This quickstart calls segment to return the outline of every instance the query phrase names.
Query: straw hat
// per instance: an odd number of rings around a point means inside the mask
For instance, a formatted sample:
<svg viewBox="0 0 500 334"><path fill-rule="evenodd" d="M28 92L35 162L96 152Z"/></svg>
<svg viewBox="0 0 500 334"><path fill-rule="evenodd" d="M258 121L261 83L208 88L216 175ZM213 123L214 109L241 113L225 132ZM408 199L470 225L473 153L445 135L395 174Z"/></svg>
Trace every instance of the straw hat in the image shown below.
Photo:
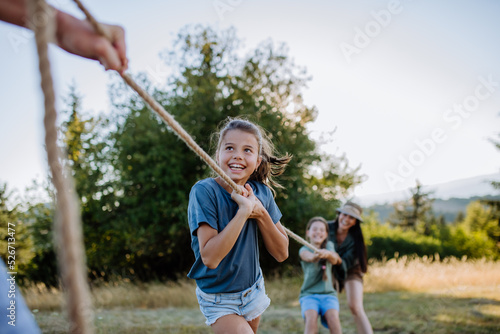
<svg viewBox="0 0 500 334"><path fill-rule="evenodd" d="M362 222L362 218L361 217L362 213L362 209L358 204L351 202L347 202L340 208L335 210L337 211L337 212L346 214L355 218L361 222Z"/></svg>

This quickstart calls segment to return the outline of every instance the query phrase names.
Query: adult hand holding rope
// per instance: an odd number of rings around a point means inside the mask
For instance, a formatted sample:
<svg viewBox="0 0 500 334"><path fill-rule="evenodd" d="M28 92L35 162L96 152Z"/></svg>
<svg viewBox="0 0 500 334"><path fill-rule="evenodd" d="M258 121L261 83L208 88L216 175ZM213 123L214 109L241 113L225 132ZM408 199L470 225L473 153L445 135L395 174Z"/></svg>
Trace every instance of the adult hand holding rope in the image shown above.
<svg viewBox="0 0 500 334"><path fill-rule="evenodd" d="M50 7L46 12L42 13L43 17L29 19L27 2L22 0L0 0L0 20L20 26L32 29L34 25L47 23L50 19L55 20L55 37L51 41L62 49L70 53L89 59L97 60L108 70L115 70L122 74L128 67L128 60L126 54L125 34L123 28L117 25L101 24L105 37L100 32L96 32L91 24L88 20L81 20L60 10Z"/></svg>

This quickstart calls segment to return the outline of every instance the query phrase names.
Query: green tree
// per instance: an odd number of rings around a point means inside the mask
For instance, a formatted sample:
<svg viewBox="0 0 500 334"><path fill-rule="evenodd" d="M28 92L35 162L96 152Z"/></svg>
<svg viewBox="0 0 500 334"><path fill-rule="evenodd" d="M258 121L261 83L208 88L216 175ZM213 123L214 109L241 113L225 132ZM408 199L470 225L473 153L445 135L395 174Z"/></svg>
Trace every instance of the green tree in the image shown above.
<svg viewBox="0 0 500 334"><path fill-rule="evenodd" d="M32 250L34 256L26 268L26 278L33 283L43 283L49 286L58 286L59 280L57 262L54 245L53 224L55 213L54 197L52 185L48 180L44 183L40 183L36 182L28 189L23 198L23 205L24 209L21 215L21 219L27 226L33 243Z"/></svg>
<svg viewBox="0 0 500 334"><path fill-rule="evenodd" d="M193 261L187 218L188 193L195 182L210 175L211 171L155 114L150 112L143 102L121 85L117 85L112 97L116 115L107 120L102 117L86 117L80 108L81 98L74 87L70 88L62 129L63 135L61 142L75 181L81 204L83 228L89 268L93 278L136 277L143 280L175 278L186 273ZM315 119L318 110L303 103L302 93L309 78L304 71L290 61L285 45L274 46L271 40L261 44L247 56L241 56L240 43L233 28L217 33L212 29L199 26L182 29L172 49L163 56L174 72L164 90L153 89L143 75L136 76L151 94L165 107L199 144L206 151L213 154L214 150L210 137L226 117L244 116L257 123L267 130L278 151L291 153L294 157L285 174L278 180L285 188L278 190L276 200L284 215L282 222L301 235L308 219L314 215L334 216L338 196L347 194L350 188L361 180L349 166L345 157L338 158L318 153L315 142L309 138L307 125ZM30 217L35 217L37 231L48 231L39 242L43 245L50 232L50 207L33 205ZM292 262L295 266L298 245L291 241ZM277 267L265 254L262 263L267 268ZM37 250L50 256L46 248Z"/></svg>
<svg viewBox="0 0 500 334"><path fill-rule="evenodd" d="M217 34L213 29L198 26L182 29L171 52L164 55L174 72L165 91L152 90L152 94L176 119L207 152L214 154L213 143L208 139L226 117L244 116L257 123L267 130L278 151L291 153L294 157L285 174L278 180L286 189L279 189L276 200L284 215L282 223L301 234L308 218L318 214L333 217L337 204L335 199L361 180L348 166L346 160L319 154L314 141L309 138L307 125L315 119L317 110L303 105L302 92L308 79L304 71L291 62L283 45L276 47L269 41L262 44L246 57L238 55L239 42L232 28ZM193 184L211 173L203 162L190 150L136 98L124 99L125 91L119 91L113 99L121 116L116 132L112 134L113 150L110 155L119 178L113 186L118 206L111 202L106 205L115 215L117 238L126 249L127 262L123 265L146 278L152 267L161 276L167 273L160 268L168 268L174 273L186 271L192 263L192 253L188 252L190 240L186 214L189 191ZM291 255L299 248L292 242ZM317 173L310 172L315 164L319 168ZM263 262L266 267L267 261L264 254ZM273 261L267 267L276 267Z"/></svg>
<svg viewBox="0 0 500 334"><path fill-rule="evenodd" d="M484 235L489 240L485 243L490 246L493 256L500 257L500 227L498 223L498 217L495 209L486 205L480 201L470 203L467 207L466 214L462 224L466 230L479 235Z"/></svg>
<svg viewBox="0 0 500 334"><path fill-rule="evenodd" d="M0 256L10 271L18 273L22 280L25 276L25 269L30 262L34 255L32 251L33 243L28 230L28 226L21 218L20 205L13 203L13 192L9 191L6 183L0 183Z"/></svg>
<svg viewBox="0 0 500 334"><path fill-rule="evenodd" d="M491 208L493 217L497 222L495 229L496 231L500 231L500 201L498 200L491 199L487 200L482 200L481 202L485 204ZM500 191L500 181L491 181L492 186L496 189ZM496 239L494 236L493 239L497 242L497 246L500 247L500 233L496 232ZM494 144L496 148L500 150L500 141L490 140ZM499 139L500 137L500 132L498 135Z"/></svg>
<svg viewBox="0 0 500 334"><path fill-rule="evenodd" d="M179 271L186 270L186 263L192 262L192 255L185 250L190 248L190 238L186 223L187 219L187 201L189 188L194 182L193 177L204 170L192 154L153 113L144 108L142 110L132 111L114 135L115 143L115 167L119 174L119 179L115 184L114 189L119 191L115 204L108 203L107 212L114 215L110 231L115 232L110 237L122 247L117 254L128 275L136 275L143 279L162 277L176 278Z"/></svg>
<svg viewBox="0 0 500 334"><path fill-rule="evenodd" d="M120 228L115 226L116 218L113 209L117 204L114 183L117 179L117 174L113 165L112 144L110 138L110 121L101 116L94 117L88 116L81 110L82 97L78 93L75 87L71 85L68 96L65 100L67 107L62 113L65 118L61 126L61 131L63 135L61 143L62 149L65 154L65 163L69 165L80 201L85 246L86 246L87 263L93 278L114 274L121 274L120 269L118 273L112 269L121 268L121 262L117 261L117 254L121 252L123 246L122 239L116 241L115 235L119 234Z"/></svg>
<svg viewBox="0 0 500 334"><path fill-rule="evenodd" d="M394 211L389 220L394 226L398 226L405 230L413 230L421 232L426 235L430 235L432 230L432 225L436 224L436 220L433 216L432 211L432 203L434 199L431 196L432 192L424 192L422 184L417 179L416 186L410 190L411 196L409 200L397 202L394 205Z"/></svg>

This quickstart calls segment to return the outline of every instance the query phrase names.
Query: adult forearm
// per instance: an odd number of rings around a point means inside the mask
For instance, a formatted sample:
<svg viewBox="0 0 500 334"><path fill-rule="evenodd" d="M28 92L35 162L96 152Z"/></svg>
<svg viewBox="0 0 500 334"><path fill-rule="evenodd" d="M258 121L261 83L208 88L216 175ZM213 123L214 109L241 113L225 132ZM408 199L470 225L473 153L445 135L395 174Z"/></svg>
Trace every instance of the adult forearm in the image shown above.
<svg viewBox="0 0 500 334"><path fill-rule="evenodd" d="M28 14L27 5L26 1L22 0L0 0L0 20L23 27L27 27L27 18Z"/></svg>
<svg viewBox="0 0 500 334"><path fill-rule="evenodd" d="M128 67L128 60L126 56L125 33L122 27L114 25L100 24L107 33L111 41L95 32L90 22L76 18L69 14L58 10L50 6L44 14L46 16L39 18L30 19L28 13L28 7L26 1L22 0L0 0L0 20L31 29L37 23L44 23L48 20L55 19L56 23L55 28L55 34L50 34L50 42L54 43L67 52L89 59L98 60L107 70L110 69L118 71L122 74Z"/></svg>

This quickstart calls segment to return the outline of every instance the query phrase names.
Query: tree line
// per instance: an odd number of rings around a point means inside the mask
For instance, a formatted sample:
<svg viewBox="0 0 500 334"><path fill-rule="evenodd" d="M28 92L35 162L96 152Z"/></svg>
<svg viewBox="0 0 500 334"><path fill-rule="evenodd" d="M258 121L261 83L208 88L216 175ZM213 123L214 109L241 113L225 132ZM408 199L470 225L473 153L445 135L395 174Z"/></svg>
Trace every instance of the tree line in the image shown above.
<svg viewBox="0 0 500 334"><path fill-rule="evenodd" d="M393 203L393 210L386 222L381 222L373 211L369 214L364 227L364 231L367 236L369 257L378 259L391 258L394 254L403 255L434 256L438 258L452 257L465 258L485 258L498 260L500 256L500 200L481 200L473 201L468 205L464 213L460 212L452 223L447 223L443 216L435 215L432 208L433 201L432 192L425 192L421 183L417 181L415 187L410 190L410 197L406 200Z"/></svg>
<svg viewBox="0 0 500 334"><path fill-rule="evenodd" d="M175 280L186 275L193 262L187 218L188 193L197 180L213 175L208 167L135 95L121 83L114 83L110 93L112 110L95 117L81 110L82 99L76 87L70 87L62 114L60 143L73 176L80 201L85 247L90 280L97 281L127 278L143 281L158 280ZM189 26L181 30L172 46L162 57L172 71L164 88L154 87L143 73L135 78L176 119L206 152L213 154L215 148L210 136L226 117L245 117L265 128L279 152L292 154L293 158L286 171L278 180L284 188L277 191L276 201L283 214L282 223L300 235L304 234L305 225L310 218L319 215L332 220L341 199L364 179L357 169L349 166L347 159L319 152L318 143L311 139L307 126L316 119L317 109L304 104L302 94L309 79L306 71L290 59L286 45L265 41L244 56L234 29L217 32L209 27ZM19 281L40 282L55 286L58 282L52 227L54 213L53 192L47 177L45 184L35 186L33 191L45 193L44 199L29 196L16 204L6 184L0 184L0 254L4 259L6 224L16 222ZM401 227L385 226L371 214L363 225L371 257L390 256L408 246L396 240L402 236L410 241L418 240L408 233L415 233L425 238L442 238L448 232L452 241L470 238L468 230L445 231L432 222L422 235L421 223ZM261 252L261 264L266 273L287 274L297 269L299 244L290 241L290 259L279 265L265 252ZM495 253L472 254L462 247L446 254L456 256L465 255L498 257L498 245ZM468 227L484 231L486 227L468 222ZM430 246L425 252L442 252L442 248ZM419 245L433 245L435 241L425 241ZM499 213L495 211L487 214L491 218ZM493 240L499 231L492 229Z"/></svg>

